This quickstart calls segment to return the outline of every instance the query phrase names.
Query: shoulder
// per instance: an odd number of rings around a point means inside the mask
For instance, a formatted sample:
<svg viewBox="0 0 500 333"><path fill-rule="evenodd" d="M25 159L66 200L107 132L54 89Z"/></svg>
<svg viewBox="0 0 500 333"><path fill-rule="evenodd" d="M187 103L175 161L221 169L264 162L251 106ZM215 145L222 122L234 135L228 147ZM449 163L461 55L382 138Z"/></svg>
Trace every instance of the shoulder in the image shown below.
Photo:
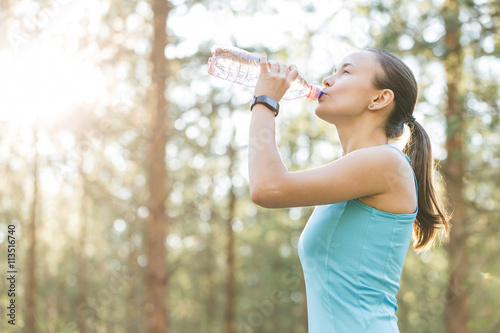
<svg viewBox="0 0 500 333"><path fill-rule="evenodd" d="M386 169L391 169L395 167L397 168L405 165L409 165L408 161L403 153L397 148L393 146L383 145L381 146L377 146L360 149L353 152L343 157L352 160L352 162L362 162L362 166L374 168L378 167Z"/></svg>
<svg viewBox="0 0 500 333"><path fill-rule="evenodd" d="M402 181L413 180L413 172L408 158L399 149L393 146L384 145L360 149L349 154L343 157L349 159L348 163L351 168L357 168L358 177L364 176L365 181L371 181L384 191L394 190L394 184Z"/></svg>
<svg viewBox="0 0 500 333"><path fill-rule="evenodd" d="M372 171L371 175L376 186L380 191L371 195L363 196L359 198L363 203L371 207L374 207L380 210L396 214L402 214L411 213L415 211L416 196L414 174L408 159L400 150L393 146L378 146L359 150L358 153L367 161L367 165Z"/></svg>

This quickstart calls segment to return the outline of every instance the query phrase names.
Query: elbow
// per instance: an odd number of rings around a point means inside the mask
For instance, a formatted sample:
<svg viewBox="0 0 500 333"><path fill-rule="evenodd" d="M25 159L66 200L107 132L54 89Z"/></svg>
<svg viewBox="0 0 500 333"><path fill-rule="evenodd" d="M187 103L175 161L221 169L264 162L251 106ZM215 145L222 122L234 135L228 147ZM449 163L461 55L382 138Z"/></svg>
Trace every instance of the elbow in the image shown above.
<svg viewBox="0 0 500 333"><path fill-rule="evenodd" d="M270 186L264 186L252 186L250 190L250 195L252 202L264 208L280 208L281 206L279 203L279 192L277 189Z"/></svg>
<svg viewBox="0 0 500 333"><path fill-rule="evenodd" d="M252 202L262 207L265 207L265 201L263 197L263 190L261 189L256 188L256 186L253 186L250 190L250 195Z"/></svg>

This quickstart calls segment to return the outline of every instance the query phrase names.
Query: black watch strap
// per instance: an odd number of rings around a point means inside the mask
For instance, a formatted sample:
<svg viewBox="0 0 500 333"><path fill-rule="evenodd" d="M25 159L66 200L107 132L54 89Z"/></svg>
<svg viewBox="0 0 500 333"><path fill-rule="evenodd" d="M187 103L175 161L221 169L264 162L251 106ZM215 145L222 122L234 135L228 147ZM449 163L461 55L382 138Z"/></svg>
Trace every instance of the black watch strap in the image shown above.
<svg viewBox="0 0 500 333"><path fill-rule="evenodd" d="M260 95L258 96L254 96L252 102L250 109L252 110L255 105L258 104L262 104L264 105L272 111L274 112L276 118L279 112L279 103L270 97L266 95Z"/></svg>

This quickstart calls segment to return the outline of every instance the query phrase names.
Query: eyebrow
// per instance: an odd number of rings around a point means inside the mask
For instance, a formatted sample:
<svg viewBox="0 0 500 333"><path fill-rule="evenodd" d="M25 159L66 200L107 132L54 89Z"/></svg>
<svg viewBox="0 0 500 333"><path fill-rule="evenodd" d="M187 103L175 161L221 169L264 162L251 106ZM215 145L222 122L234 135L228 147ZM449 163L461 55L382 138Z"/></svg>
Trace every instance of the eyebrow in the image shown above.
<svg viewBox="0 0 500 333"><path fill-rule="evenodd" d="M357 67L354 64L350 63L345 63L341 65L340 68L341 69L345 67L350 66ZM335 67L333 73L336 73L337 71L337 67Z"/></svg>

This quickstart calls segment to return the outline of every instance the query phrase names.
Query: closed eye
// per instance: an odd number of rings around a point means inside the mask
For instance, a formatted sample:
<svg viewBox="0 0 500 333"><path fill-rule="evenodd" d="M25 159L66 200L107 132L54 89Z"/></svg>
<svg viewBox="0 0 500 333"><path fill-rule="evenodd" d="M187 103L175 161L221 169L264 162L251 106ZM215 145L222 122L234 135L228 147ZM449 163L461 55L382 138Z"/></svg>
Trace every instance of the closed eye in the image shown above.
<svg viewBox="0 0 500 333"><path fill-rule="evenodd" d="M350 74L350 72L348 70L344 69L342 73L343 74Z"/></svg>

